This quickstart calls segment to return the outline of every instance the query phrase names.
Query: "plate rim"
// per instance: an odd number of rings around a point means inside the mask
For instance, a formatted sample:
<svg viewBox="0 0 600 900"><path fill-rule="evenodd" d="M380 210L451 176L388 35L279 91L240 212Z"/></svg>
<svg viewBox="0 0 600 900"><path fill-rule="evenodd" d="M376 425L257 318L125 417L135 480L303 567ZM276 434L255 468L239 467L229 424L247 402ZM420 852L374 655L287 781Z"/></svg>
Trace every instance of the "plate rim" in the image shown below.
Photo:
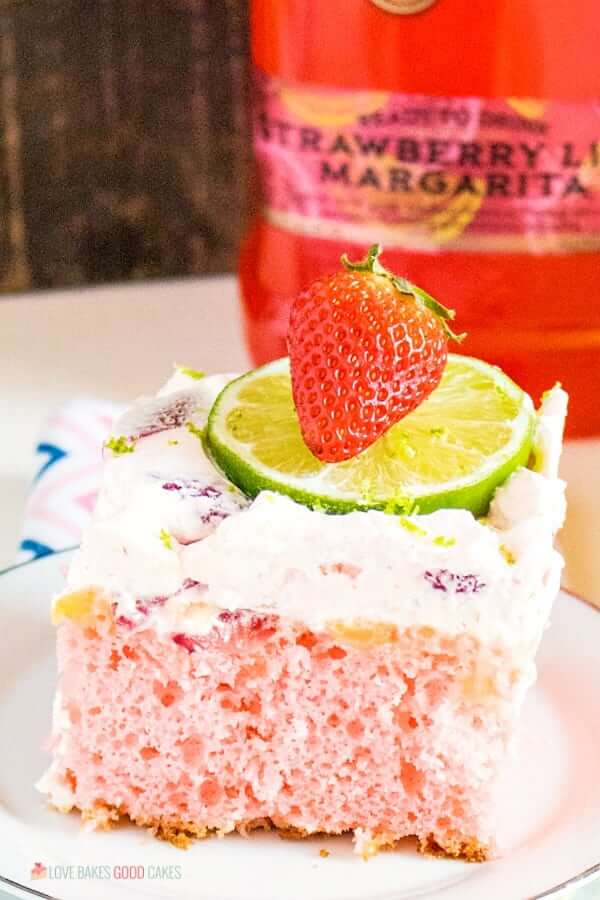
<svg viewBox="0 0 600 900"><path fill-rule="evenodd" d="M15 563L0 570L0 577L1 577L14 571L43 561L47 561L50 557L59 556L66 553L72 552L80 548L78 543L67 547L41 554L30 559Z"/></svg>
<svg viewBox="0 0 600 900"><path fill-rule="evenodd" d="M587 883L591 883L596 875L600 875L600 858L597 863L574 875L557 885L552 886L541 893L533 895L525 900L545 900L545 898L557 896L567 889L584 887ZM77 550L79 545L73 545L13 565L0 570L0 578L15 571L47 560L51 557L58 556ZM4 876L0 872L0 884L16 889L30 896L36 897L40 900L62 900L60 898L15 881ZM600 607L580 594L574 591L561 586L559 591L583 604L600 615Z"/></svg>

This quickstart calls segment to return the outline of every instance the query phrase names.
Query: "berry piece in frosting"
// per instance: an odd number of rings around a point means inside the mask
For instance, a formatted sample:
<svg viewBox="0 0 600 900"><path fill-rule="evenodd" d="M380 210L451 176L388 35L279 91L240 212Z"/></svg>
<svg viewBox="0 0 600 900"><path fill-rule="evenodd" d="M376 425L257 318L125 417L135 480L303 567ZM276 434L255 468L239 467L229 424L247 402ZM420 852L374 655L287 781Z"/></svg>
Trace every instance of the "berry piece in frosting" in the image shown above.
<svg viewBox="0 0 600 900"><path fill-rule="evenodd" d="M162 489L169 491L178 491L180 496L188 498L197 498L201 497L214 499L222 497L225 492L213 485L203 483L202 481L194 479L179 479L172 481L167 481L162 484Z"/></svg>
<svg viewBox="0 0 600 900"><path fill-rule="evenodd" d="M344 268L331 276L320 278L298 296L292 305L288 337L293 394L304 441L315 456L324 462L339 462L353 457L368 447L393 425L422 403L439 383L447 361L449 337L460 339L450 329L447 321L455 315L419 288L386 270L379 261L380 246L374 245L363 262L352 263L343 255L342 260Z"/></svg>
<svg viewBox="0 0 600 900"><path fill-rule="evenodd" d="M217 484L207 483L201 479L171 478L162 481L160 487L175 505L171 506L169 518L169 533L181 544L190 544L205 537L222 521L247 506L248 502L245 496L225 483Z"/></svg>
<svg viewBox="0 0 600 900"><path fill-rule="evenodd" d="M176 633L171 637L174 643L182 647L190 653L194 652L199 643L198 639L190 635L182 633Z"/></svg>
<svg viewBox="0 0 600 900"><path fill-rule="evenodd" d="M475 574L464 574L454 573L447 569L435 569L433 570L427 570L424 575L425 580L429 582L433 589L448 593L464 594L477 593L487 585Z"/></svg>
<svg viewBox="0 0 600 900"><path fill-rule="evenodd" d="M196 395L188 391L177 391L162 397L157 397L131 409L122 416L117 423L120 433L132 438L141 438L157 433L181 427L192 417L198 404Z"/></svg>

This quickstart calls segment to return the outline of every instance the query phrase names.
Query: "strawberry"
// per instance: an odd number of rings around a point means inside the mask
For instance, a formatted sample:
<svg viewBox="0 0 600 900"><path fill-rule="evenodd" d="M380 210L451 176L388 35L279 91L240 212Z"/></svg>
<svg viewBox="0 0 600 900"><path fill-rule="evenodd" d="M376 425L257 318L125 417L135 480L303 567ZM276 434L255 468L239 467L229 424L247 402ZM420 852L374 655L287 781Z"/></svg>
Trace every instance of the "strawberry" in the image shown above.
<svg viewBox="0 0 600 900"><path fill-rule="evenodd" d="M353 457L368 447L393 425L422 403L440 381L447 359L449 337L461 341L464 335L454 335L447 323L455 314L441 305L420 288L386 270L379 261L381 247L375 244L362 262L351 263L344 254L341 260L344 268L332 275L318 279L295 299L291 309L288 339L293 395L304 441L318 459L328 462L339 462Z"/></svg>

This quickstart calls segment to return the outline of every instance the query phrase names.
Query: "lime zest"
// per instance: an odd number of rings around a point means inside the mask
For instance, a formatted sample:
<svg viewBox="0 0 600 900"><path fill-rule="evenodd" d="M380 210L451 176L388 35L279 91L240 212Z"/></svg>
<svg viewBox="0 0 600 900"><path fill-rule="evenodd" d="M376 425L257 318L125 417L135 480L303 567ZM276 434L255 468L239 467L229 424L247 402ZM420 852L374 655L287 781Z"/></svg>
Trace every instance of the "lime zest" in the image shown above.
<svg viewBox="0 0 600 900"><path fill-rule="evenodd" d="M443 535L438 535L433 539L433 543L438 546L445 547L450 547L456 545L456 539L452 537L448 537Z"/></svg>
<svg viewBox="0 0 600 900"><path fill-rule="evenodd" d="M504 544L499 544L499 550L501 554L509 565L515 565L517 561L516 557L508 547Z"/></svg>
<svg viewBox="0 0 600 900"><path fill-rule="evenodd" d="M168 439L167 444L170 446L175 446L179 444L179 441L176 439Z"/></svg>
<svg viewBox="0 0 600 900"><path fill-rule="evenodd" d="M197 437L200 441L204 441L205 432L205 428L196 425L193 421L190 420L185 423L185 426L189 433Z"/></svg>
<svg viewBox="0 0 600 900"><path fill-rule="evenodd" d="M176 370L182 374L185 375L194 380L199 380L203 379L206 375L206 373L200 370L193 369L193 368L181 365L176 365Z"/></svg>
<svg viewBox="0 0 600 900"><path fill-rule="evenodd" d="M410 533L416 534L420 536L427 536L428 533L414 522L404 516L401 516L398 521L400 526Z"/></svg>
<svg viewBox="0 0 600 900"><path fill-rule="evenodd" d="M162 543L167 550L173 550L173 546L172 537L170 533L166 529L162 528L159 534L160 539Z"/></svg>
<svg viewBox="0 0 600 900"><path fill-rule="evenodd" d="M107 440L106 440L104 445L107 449L111 450L114 455L120 455L134 452L135 448L137 442L135 438L130 437L123 435L117 436L112 436Z"/></svg>

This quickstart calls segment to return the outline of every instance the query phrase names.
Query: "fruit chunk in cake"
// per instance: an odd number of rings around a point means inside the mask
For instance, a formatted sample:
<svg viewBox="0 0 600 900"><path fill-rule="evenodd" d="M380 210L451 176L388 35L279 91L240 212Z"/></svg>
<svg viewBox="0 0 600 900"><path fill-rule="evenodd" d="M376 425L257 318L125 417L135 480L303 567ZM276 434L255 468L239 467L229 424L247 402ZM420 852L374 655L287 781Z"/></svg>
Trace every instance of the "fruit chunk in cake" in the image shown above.
<svg viewBox="0 0 600 900"><path fill-rule="evenodd" d="M233 382L226 375L197 379L179 371L154 400L142 401L116 426L114 450L106 450L104 482L95 517L71 566L65 592L54 601L60 676L54 711L51 766L39 786L57 809L76 809L95 825L107 825L123 816L177 843L208 834L272 826L298 834L353 832L358 851L367 856L407 835L417 835L421 849L477 860L486 859L494 847L494 788L511 744L523 696L535 677L534 657L558 589L562 561L552 542L564 516L563 484L556 475L567 398L558 387L547 395L536 418L526 397L497 371L475 364L479 414L467 388L461 419L459 397L447 422L436 398L459 372L456 390L468 385L469 364L452 358L440 383L422 404L393 424L360 455L335 464L304 453L285 363ZM263 440L256 442L256 428L273 373L283 400L272 403ZM487 433L491 414L504 414L495 445ZM459 471L438 465L433 460L457 458ZM428 441L433 461L422 464Z"/></svg>

